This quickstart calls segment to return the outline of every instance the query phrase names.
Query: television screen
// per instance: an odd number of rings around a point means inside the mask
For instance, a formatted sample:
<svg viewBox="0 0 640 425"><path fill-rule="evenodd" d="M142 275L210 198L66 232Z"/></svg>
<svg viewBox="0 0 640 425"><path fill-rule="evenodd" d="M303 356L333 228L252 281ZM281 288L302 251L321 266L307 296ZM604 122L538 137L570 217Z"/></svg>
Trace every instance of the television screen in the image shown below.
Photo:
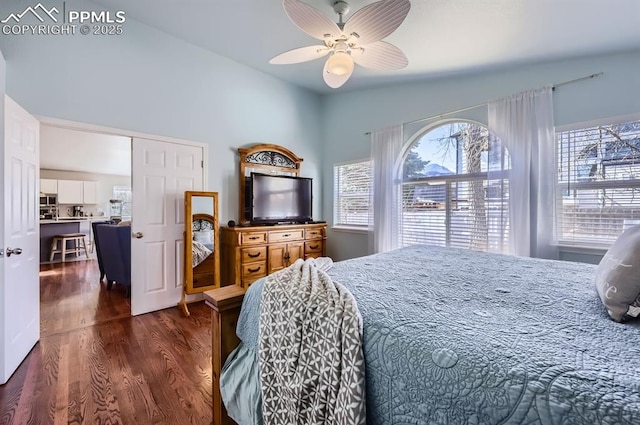
<svg viewBox="0 0 640 425"><path fill-rule="evenodd" d="M251 173L251 192L252 198L251 223L304 222L312 220L312 179L299 177L268 175L256 173Z"/></svg>

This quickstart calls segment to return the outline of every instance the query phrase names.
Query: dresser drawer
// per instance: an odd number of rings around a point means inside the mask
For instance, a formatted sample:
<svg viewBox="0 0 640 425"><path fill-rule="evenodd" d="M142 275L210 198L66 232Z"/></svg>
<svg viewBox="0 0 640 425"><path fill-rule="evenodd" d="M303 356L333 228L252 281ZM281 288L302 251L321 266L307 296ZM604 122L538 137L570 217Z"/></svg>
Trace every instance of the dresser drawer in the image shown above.
<svg viewBox="0 0 640 425"><path fill-rule="evenodd" d="M258 262L254 263L246 264L242 266L242 277L243 281L247 280L256 279L267 275L267 271L266 262L262 261L263 262Z"/></svg>
<svg viewBox="0 0 640 425"><path fill-rule="evenodd" d="M199 288L205 286L209 286L214 285L215 280L215 276L214 272L207 272L205 273L194 273L192 278L194 288Z"/></svg>
<svg viewBox="0 0 640 425"><path fill-rule="evenodd" d="M305 247L304 249L305 255L310 255L308 254L314 253L318 254L322 252L322 245L323 245L321 240L315 240L310 241L306 241L305 243Z"/></svg>
<svg viewBox="0 0 640 425"><path fill-rule="evenodd" d="M323 238L323 229L306 229L305 232L305 239L319 239Z"/></svg>
<svg viewBox="0 0 640 425"><path fill-rule="evenodd" d="M266 243L266 232L249 232L241 234L241 245L251 245L262 244Z"/></svg>
<svg viewBox="0 0 640 425"><path fill-rule="evenodd" d="M267 246L263 246L261 247L243 248L241 256L241 263L244 264L252 262L261 261L266 261Z"/></svg>
<svg viewBox="0 0 640 425"><path fill-rule="evenodd" d="M302 229L298 230L278 231L273 231L269 232L268 239L269 243L281 242L285 242L291 240L299 240L303 239L303 230Z"/></svg>

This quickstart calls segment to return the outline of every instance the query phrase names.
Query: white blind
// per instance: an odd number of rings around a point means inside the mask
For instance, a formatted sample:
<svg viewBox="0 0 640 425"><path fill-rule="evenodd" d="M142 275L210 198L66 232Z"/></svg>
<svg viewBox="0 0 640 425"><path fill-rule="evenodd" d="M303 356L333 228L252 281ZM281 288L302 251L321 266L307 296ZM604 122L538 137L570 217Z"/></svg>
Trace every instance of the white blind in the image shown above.
<svg viewBox="0 0 640 425"><path fill-rule="evenodd" d="M561 132L557 133L558 183L556 217L557 238L561 242L589 245L598 244L609 245L627 228L635 224L640 224L640 120L622 123L606 125Z"/></svg>
<svg viewBox="0 0 640 425"><path fill-rule="evenodd" d="M435 178L426 178L419 182L403 182L402 234L401 245L427 244L487 251L507 252L508 246L508 178L488 180L486 172L475 175L442 176Z"/></svg>
<svg viewBox="0 0 640 425"><path fill-rule="evenodd" d="M371 210L370 188L371 186L371 161L362 161L353 163L337 165L334 166L334 225L352 226L361 227L368 227Z"/></svg>
<svg viewBox="0 0 640 425"><path fill-rule="evenodd" d="M511 163L508 153L498 140L493 137L485 127L466 122L457 122L434 128L417 140L406 155L403 165L402 202L400 245L427 244L496 252L507 252L509 248L509 195L508 172Z"/></svg>

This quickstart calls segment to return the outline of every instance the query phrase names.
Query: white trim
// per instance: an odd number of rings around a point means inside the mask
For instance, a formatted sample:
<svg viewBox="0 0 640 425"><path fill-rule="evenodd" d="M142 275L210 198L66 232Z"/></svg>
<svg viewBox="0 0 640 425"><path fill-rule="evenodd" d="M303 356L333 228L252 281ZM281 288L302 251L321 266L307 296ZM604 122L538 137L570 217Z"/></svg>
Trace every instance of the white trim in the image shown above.
<svg viewBox="0 0 640 425"><path fill-rule="evenodd" d="M640 121L640 112L637 113L627 114L626 115L601 118L580 122L573 123L555 127L555 133L565 132L566 131L578 130L593 127L604 125L613 125L620 124L625 122L634 121Z"/></svg>
<svg viewBox="0 0 640 425"><path fill-rule="evenodd" d="M184 139L162 136L154 134L116 128L87 123L73 121L55 118L36 116L40 123L51 126L75 130L80 130L110 135L114 135L133 138L143 138L171 143L201 147L207 144L200 142L196 142Z"/></svg>
<svg viewBox="0 0 640 425"><path fill-rule="evenodd" d="M335 163L334 162L333 167L339 166L350 165L359 163L364 162L370 162L372 161L371 157L367 157L369 158L365 158L356 160L341 162Z"/></svg>
<svg viewBox="0 0 640 425"><path fill-rule="evenodd" d="M200 145L202 145L203 153L202 161L203 177L203 191L212 191L209 185L209 174L208 169L209 171L208 164L208 149L209 145L204 143ZM197 141L192 143L198 143ZM216 192L220 192L217 189Z"/></svg>

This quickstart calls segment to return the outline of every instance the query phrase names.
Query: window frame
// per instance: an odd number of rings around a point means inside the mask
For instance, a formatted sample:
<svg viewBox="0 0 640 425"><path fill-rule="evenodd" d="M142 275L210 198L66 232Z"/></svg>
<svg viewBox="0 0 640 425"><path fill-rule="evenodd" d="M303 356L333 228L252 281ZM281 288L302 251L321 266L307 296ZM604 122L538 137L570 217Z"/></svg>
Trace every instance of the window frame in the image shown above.
<svg viewBox="0 0 640 425"><path fill-rule="evenodd" d="M131 185L122 185L114 184L112 187L111 196L113 196L109 199L118 199L122 201L122 216L124 220L124 218L131 219L132 215L131 206L132 208L132 195L133 191ZM120 192L128 192L130 200L126 201L116 196L115 192L116 192L117 187ZM130 214L125 214L125 205L126 203L128 210L126 211Z"/></svg>
<svg viewBox="0 0 640 425"><path fill-rule="evenodd" d="M554 245L564 252L574 252L588 254L601 254L607 251L613 242L605 243L601 241L584 239L578 240L563 239L559 237L560 230L558 212L559 206L555 205L553 213L554 237ZM612 116L560 125L555 127L554 132L554 158L557 168L561 167L558 161L558 135L564 132L581 130L593 127L614 125L632 121L640 121L640 113L633 113L624 115ZM592 181L572 182L570 186L580 189L591 188L595 190L600 189L611 189L631 187L635 187L640 188L640 179L636 179L635 183L631 180ZM555 180L555 193L556 205L561 198L562 191L567 182L561 182L556 173Z"/></svg>
<svg viewBox="0 0 640 425"><path fill-rule="evenodd" d="M373 210L371 189L372 185L371 179L373 178L372 173L373 170L371 157L361 159L336 163L333 164L333 194L332 198L333 202L332 223L332 230L355 233L368 233L373 217ZM359 164L363 164L368 162L369 168L368 185L367 194L368 216L366 225L343 223L338 220L339 202L339 195L336 190L337 186L336 180L337 176L336 171L340 167Z"/></svg>
<svg viewBox="0 0 640 425"><path fill-rule="evenodd" d="M399 236L400 246L407 246L402 242L404 229L403 193L405 185L432 183L444 183L446 199L444 209L446 214L444 235L445 246L451 246L452 237L451 212L456 209L451 207L456 203L448 197L450 185L463 182L480 181L486 182L502 179L508 182L510 169L483 171L468 173L456 173L451 175L423 177L404 182L403 175L405 162L414 145L422 140L425 136L441 127L453 124L463 123L482 127L491 133L488 125L473 119L462 117L453 117L433 122L419 129L405 142L396 171L399 184L399 209ZM508 209L506 209L507 224L503 231L506 236L499 244L501 253L508 251L509 244ZM502 149L508 154L508 147L499 140ZM494 251L488 245L486 251ZM502 199L507 199L504 194ZM457 169L459 164L455 164Z"/></svg>

